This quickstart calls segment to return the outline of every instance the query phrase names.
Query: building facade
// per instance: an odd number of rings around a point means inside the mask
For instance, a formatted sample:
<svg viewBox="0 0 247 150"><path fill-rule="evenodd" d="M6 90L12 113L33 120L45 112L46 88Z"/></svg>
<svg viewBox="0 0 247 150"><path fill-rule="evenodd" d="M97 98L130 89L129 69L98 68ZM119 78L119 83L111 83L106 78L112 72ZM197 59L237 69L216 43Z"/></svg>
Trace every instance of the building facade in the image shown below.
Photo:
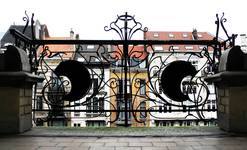
<svg viewBox="0 0 247 150"><path fill-rule="evenodd" d="M204 57L199 57L196 55L191 55L191 52L196 52L199 54L205 49L212 57L213 48L205 45L183 45L158 45L148 49L152 53L152 63L150 63L150 70L151 82L155 87L160 95L166 99L164 103L164 99L160 99L160 104L156 102L157 103L150 103L150 106L159 111L153 112L150 116L151 126L180 126L203 125L208 125L217 123L214 120L217 118L215 108L216 110L216 101L215 90L214 85L207 84L203 80L203 76L210 72L211 69L209 65L208 59ZM183 79L178 90L181 90L181 92L188 95L189 99L185 101L181 101L173 99L165 94L162 87L167 85L162 85L159 81L162 75L161 72L167 68L171 62L176 62L174 61L179 61L188 62L193 65L196 70L196 75L192 78L189 76ZM215 37L207 32L197 32L195 29L191 32L183 32L175 31L177 32L167 31L149 31L145 33L144 38L148 40L211 40ZM190 111L190 106L194 106L196 102L198 105L198 110L200 109L204 111ZM150 94L152 99L159 99L156 94ZM202 105L198 99L204 99L206 100ZM191 84L194 79L196 83L195 85ZM180 74L173 74L174 78ZM164 66L162 67L157 67L155 66ZM186 83L191 82L188 84Z"/></svg>

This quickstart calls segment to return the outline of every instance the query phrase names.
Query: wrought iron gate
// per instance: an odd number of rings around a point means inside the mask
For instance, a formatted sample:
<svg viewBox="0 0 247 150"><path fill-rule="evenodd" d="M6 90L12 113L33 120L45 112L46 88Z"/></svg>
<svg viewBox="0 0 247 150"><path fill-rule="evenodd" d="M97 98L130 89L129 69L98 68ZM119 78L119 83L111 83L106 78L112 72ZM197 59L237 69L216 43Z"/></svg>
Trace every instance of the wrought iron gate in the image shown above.
<svg viewBox="0 0 247 150"><path fill-rule="evenodd" d="M38 123L43 121L48 122L48 125L54 125L59 122L65 123L71 119L71 114L75 119L78 113L84 113L83 118L87 117L90 118L101 117L107 121L112 126L118 125L129 126L135 123L149 126L150 122L156 119L181 120L181 118L171 116L179 112L183 114L183 120L197 120L197 122L204 120L208 121L217 119L205 117L204 112L217 112L216 101L216 96L213 101L209 101L210 94L215 95L214 86L207 83L202 79L209 74L214 74L217 70L219 59L221 55L221 50L233 46L236 35L229 36L226 31L223 24L226 20L223 15L219 20L218 14L216 23L217 27L216 33L216 37L210 40L165 40L167 41L143 39L145 40L132 40L132 36L138 31L143 32L144 36L148 29L143 27L141 23L136 21L134 17L126 13L117 17L117 19L104 28L107 31L115 31L121 40L81 40L77 39L65 40L44 40L36 39L34 35L34 27L33 14L31 20L31 25L32 37L26 37L24 33L29 24L29 17L25 16L26 26L22 33L14 29L9 30L15 38L15 45L24 49L29 56L33 73L44 76L44 83L36 85L34 89L33 106L33 111L34 121ZM201 45L201 50L182 53L176 50L173 45ZM71 51L53 51L48 45L62 45L62 44L75 46ZM226 41L219 40L218 35L220 25L228 37ZM153 47L157 46L166 45L170 46L168 51L159 52ZM202 60L201 65L196 68L193 64L193 60ZM215 107L207 107L213 102L215 103ZM182 55L183 59L178 60ZM210 85L212 90L208 89Z"/></svg>

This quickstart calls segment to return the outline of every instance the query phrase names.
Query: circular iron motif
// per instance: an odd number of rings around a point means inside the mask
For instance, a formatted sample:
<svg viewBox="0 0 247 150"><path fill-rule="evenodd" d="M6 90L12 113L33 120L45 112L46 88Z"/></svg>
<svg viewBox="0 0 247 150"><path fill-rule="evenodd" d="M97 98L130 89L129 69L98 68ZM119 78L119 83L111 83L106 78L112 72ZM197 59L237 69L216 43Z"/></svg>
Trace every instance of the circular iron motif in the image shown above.
<svg viewBox="0 0 247 150"><path fill-rule="evenodd" d="M71 89L69 93L65 95L64 95L63 99L69 101L75 101L80 99L85 96L88 92L91 86L92 80L91 82L90 74L86 67L80 62L73 60L67 60L69 61L64 61L59 64L54 71L57 76L66 76L70 81L71 85Z"/></svg>
<svg viewBox="0 0 247 150"><path fill-rule="evenodd" d="M161 86L163 90L163 91L166 95L168 97L173 100L178 102L182 102L188 100L189 98L187 94L182 93L181 88L180 88L182 80L187 76L191 76L193 77L195 76L197 72L195 68L190 62L184 61L174 61L167 65L167 66L163 71L161 77Z"/></svg>

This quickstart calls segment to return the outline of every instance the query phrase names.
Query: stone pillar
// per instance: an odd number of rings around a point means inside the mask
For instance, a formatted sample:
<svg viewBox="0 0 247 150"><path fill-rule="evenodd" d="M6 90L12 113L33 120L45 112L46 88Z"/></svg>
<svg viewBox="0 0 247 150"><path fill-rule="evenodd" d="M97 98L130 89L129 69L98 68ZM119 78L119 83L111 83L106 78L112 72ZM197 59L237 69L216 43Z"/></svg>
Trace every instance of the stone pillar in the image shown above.
<svg viewBox="0 0 247 150"><path fill-rule="evenodd" d="M26 131L32 128L32 113L31 109L32 95L32 86L30 85L23 85L20 87L16 87L0 86L0 95L1 99L0 114L0 133L17 133Z"/></svg>
<svg viewBox="0 0 247 150"><path fill-rule="evenodd" d="M235 46L230 49L226 50L222 55L220 59L219 68L219 73L206 77L204 81L215 83L217 91L217 98L218 112L217 110L218 126L223 130L231 132L247 132L247 57L241 50L239 46Z"/></svg>
<svg viewBox="0 0 247 150"><path fill-rule="evenodd" d="M30 66L27 55L26 55L25 51L20 49L13 46L9 46L4 54L1 55L0 58L3 58L3 61L0 61L0 134L20 133L31 129L32 125L32 96L33 84L43 81L43 78L30 73Z"/></svg>
<svg viewBox="0 0 247 150"><path fill-rule="evenodd" d="M218 114L217 112L218 118L218 126L222 129L226 131L239 132L247 132L247 85L245 86L232 86L220 85L217 87L218 105ZM247 79L247 74L246 77Z"/></svg>
<svg viewBox="0 0 247 150"><path fill-rule="evenodd" d="M0 72L0 79L1 77L0 86L0 102L1 100L0 107L0 134L3 133L20 133L31 129L32 125L32 94L33 84L38 81L42 81L43 79L34 75L23 72Z"/></svg>

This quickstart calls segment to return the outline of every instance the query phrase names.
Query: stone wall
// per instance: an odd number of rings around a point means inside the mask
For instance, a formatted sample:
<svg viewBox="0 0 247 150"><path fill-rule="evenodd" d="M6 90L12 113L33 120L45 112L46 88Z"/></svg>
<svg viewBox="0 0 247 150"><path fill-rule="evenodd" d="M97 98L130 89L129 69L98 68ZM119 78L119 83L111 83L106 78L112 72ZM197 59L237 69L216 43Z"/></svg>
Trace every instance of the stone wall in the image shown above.
<svg viewBox="0 0 247 150"><path fill-rule="evenodd" d="M232 87L228 86L219 86L218 89L218 123L220 128L227 131L240 132L247 132L247 86L241 86L237 87L233 86Z"/></svg>
<svg viewBox="0 0 247 150"><path fill-rule="evenodd" d="M32 86L30 85L26 85L22 87L0 87L1 104L0 115L0 133L19 133L31 129L32 125L32 109L31 111L32 105Z"/></svg>

